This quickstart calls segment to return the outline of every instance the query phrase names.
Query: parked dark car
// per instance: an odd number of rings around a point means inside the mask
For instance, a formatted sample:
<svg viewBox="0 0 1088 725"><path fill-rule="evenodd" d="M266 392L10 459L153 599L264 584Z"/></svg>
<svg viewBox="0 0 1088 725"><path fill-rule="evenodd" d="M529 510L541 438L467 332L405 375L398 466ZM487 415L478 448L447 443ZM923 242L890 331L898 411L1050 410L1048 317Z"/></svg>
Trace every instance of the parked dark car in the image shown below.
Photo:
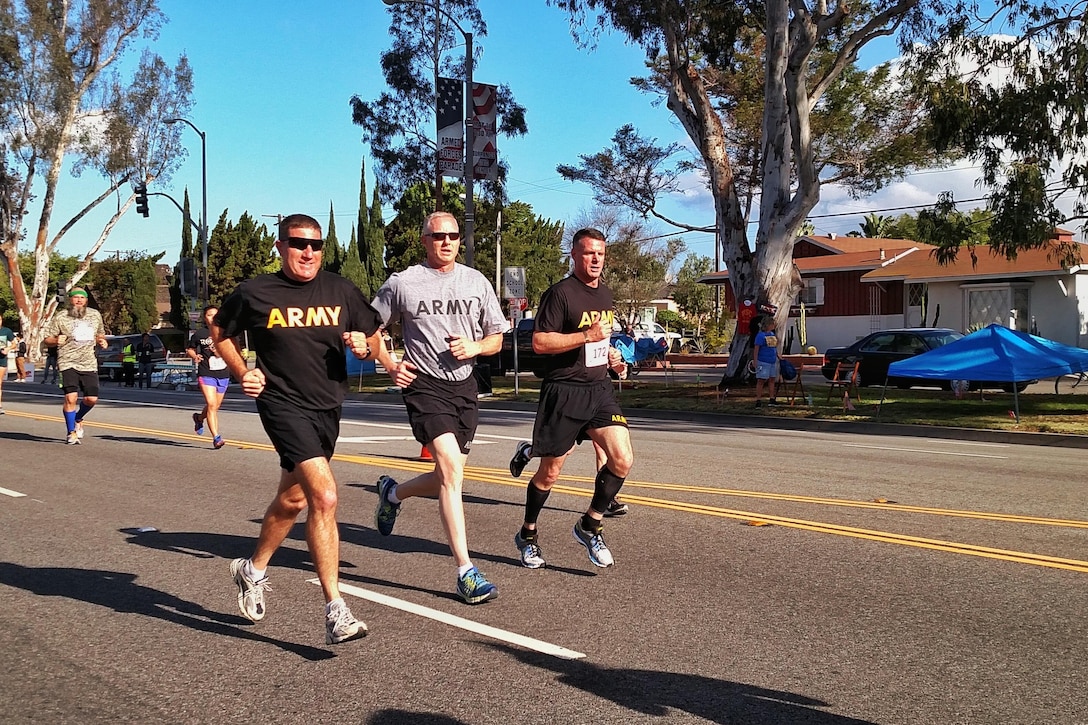
<svg viewBox="0 0 1088 725"><path fill-rule="evenodd" d="M532 348L532 337L535 326L534 319L526 318L519 321L517 328L518 356L518 368L519 372L532 371L539 376L542 371L542 357L534 352ZM493 375L502 375L514 369L513 337L513 330L508 330L503 336L502 348L498 354L480 358L480 362L490 364Z"/></svg>
<svg viewBox="0 0 1088 725"><path fill-rule="evenodd" d="M860 360L858 384L863 386L884 385L890 364L935 349L964 336L948 328L907 328L874 332L860 339L850 346L826 349L823 358L822 373L827 380L833 379L836 366L839 362L853 363ZM894 377L887 380L888 384L901 388L908 388L914 385L929 386L940 384L950 388L948 381L939 381Z"/></svg>
<svg viewBox="0 0 1088 725"><path fill-rule="evenodd" d="M123 358L123 348L130 342L135 346L141 342L143 334L128 334L128 335L106 336L107 345L105 349L96 347L95 351L99 368L99 375L107 377L111 380L119 380L122 376L122 370L120 366ZM148 337L154 349L152 359L156 364L165 362L167 357L167 351L162 341L157 335L152 333ZM105 363L116 363L116 365L105 365Z"/></svg>
<svg viewBox="0 0 1088 725"><path fill-rule="evenodd" d="M939 386L947 390L952 390L952 381L888 376L888 368L891 363L933 350L963 337L959 332L946 328L905 328L874 332L860 339L850 346L827 349L824 354L821 372L828 381L833 378L837 363L844 362L851 364L860 360L858 385L865 386L887 385L905 389L915 386ZM970 381L969 389L999 388L1011 392L1013 388L1013 383L985 381ZM1016 384L1017 390L1023 390L1032 380Z"/></svg>

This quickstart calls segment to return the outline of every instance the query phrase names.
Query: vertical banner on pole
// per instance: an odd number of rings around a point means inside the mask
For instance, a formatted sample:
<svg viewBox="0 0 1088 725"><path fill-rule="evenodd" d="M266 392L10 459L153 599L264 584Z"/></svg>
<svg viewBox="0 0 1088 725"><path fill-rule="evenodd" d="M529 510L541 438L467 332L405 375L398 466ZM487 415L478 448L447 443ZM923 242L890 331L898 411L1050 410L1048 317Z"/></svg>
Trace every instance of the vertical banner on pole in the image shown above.
<svg viewBox="0 0 1088 725"><path fill-rule="evenodd" d="M460 80L439 77L436 98L437 144L437 162L442 176L463 177L464 143L465 132L464 125L464 83Z"/></svg>
<svg viewBox="0 0 1088 725"><path fill-rule="evenodd" d="M472 98L473 107L474 137L473 159L474 179L493 181L497 180L497 131L496 86L487 84L473 83Z"/></svg>

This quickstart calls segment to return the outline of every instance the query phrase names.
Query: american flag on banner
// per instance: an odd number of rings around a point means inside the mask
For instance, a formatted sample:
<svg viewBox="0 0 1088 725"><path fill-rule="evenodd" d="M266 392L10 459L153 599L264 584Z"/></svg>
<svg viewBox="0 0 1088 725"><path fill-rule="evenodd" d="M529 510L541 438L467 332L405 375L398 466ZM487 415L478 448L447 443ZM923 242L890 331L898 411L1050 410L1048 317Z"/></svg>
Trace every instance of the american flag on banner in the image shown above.
<svg viewBox="0 0 1088 725"><path fill-rule="evenodd" d="M439 77L437 86L436 103L437 133L437 158L439 170L443 176L461 177L463 173L464 143L464 102L463 95L464 83L460 80Z"/></svg>
<svg viewBox="0 0 1088 725"><path fill-rule="evenodd" d="M497 180L497 130L496 85L473 83L474 148L473 159L474 179Z"/></svg>

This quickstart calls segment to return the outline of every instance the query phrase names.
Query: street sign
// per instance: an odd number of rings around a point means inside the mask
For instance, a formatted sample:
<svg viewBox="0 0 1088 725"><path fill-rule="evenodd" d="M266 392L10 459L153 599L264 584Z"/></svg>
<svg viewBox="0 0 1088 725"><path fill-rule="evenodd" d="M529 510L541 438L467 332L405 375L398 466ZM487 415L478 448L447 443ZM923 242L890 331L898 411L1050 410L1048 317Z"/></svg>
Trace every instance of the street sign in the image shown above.
<svg viewBox="0 0 1088 725"><path fill-rule="evenodd" d="M524 298L526 294L525 271L525 267L505 267L503 277L504 297L508 298Z"/></svg>
<svg viewBox="0 0 1088 725"><path fill-rule="evenodd" d="M527 298L521 297L508 297L506 299L510 316L514 321L515 323L524 317L524 312L528 306Z"/></svg>

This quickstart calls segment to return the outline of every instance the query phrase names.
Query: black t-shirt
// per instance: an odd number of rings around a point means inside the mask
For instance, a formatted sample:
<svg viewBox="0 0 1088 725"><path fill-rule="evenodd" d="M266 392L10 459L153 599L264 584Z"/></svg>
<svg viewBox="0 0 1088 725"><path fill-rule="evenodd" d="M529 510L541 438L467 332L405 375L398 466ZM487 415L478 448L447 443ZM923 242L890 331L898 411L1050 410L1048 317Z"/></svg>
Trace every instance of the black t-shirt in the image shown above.
<svg viewBox="0 0 1088 725"><path fill-rule="evenodd" d="M143 364L148 364L152 362L154 350L154 345L150 342L140 342L135 347L138 363Z"/></svg>
<svg viewBox="0 0 1088 725"><path fill-rule="evenodd" d="M602 319L602 325L607 333L612 331L614 316L614 304L612 292L602 282L595 288L586 285L574 276L569 276L548 289L542 296L535 322L535 331L570 333L587 329L598 319ZM607 337L603 341L586 343L566 352L546 356L544 376L545 381L592 382L608 379L607 354L611 338Z"/></svg>
<svg viewBox="0 0 1088 725"><path fill-rule="evenodd" d="M221 327L225 336L236 337L249 330L249 343L257 353L257 365L266 375L266 386L261 398L279 400L304 409L329 410L340 406L347 392L346 348L341 335L344 331L362 332L370 337L381 325L380 317L360 290L347 279L326 271L320 271L311 282L295 282L281 272L262 275L241 283L223 302L215 318L215 324Z"/></svg>
<svg viewBox="0 0 1088 725"><path fill-rule="evenodd" d="M216 353L213 339L210 330L206 328L202 328L193 333L186 347L195 350L201 359L197 366L197 375L200 377L229 378L230 374L224 361Z"/></svg>

